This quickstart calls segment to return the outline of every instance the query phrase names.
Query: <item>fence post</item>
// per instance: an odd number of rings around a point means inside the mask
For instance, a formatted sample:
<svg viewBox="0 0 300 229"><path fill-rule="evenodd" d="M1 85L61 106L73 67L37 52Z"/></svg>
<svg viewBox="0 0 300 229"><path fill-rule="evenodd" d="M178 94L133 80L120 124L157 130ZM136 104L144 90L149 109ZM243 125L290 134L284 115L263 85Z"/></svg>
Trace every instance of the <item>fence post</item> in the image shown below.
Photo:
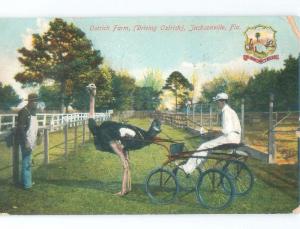
<svg viewBox="0 0 300 229"><path fill-rule="evenodd" d="M13 115L12 118L12 127L15 127L15 115Z"/></svg>
<svg viewBox="0 0 300 229"><path fill-rule="evenodd" d="M46 127L46 122L47 118L46 120L46 114L44 114L43 119L43 127Z"/></svg>
<svg viewBox="0 0 300 229"><path fill-rule="evenodd" d="M19 145L16 140L16 134L14 134L13 139L12 155L13 175L13 183L16 185L18 185L19 181Z"/></svg>
<svg viewBox="0 0 300 229"><path fill-rule="evenodd" d="M54 130L53 129L54 123L54 116L55 115L51 114L50 127L50 131Z"/></svg>
<svg viewBox="0 0 300 229"><path fill-rule="evenodd" d="M49 151L48 153L49 147L49 131L46 127L44 130L44 164L47 164L45 165L49 164Z"/></svg>
<svg viewBox="0 0 300 229"><path fill-rule="evenodd" d="M172 127L173 125L176 126L176 113L174 113L174 117L172 114Z"/></svg>
<svg viewBox="0 0 300 229"><path fill-rule="evenodd" d="M203 125L203 108L201 103L200 110L200 121L202 127Z"/></svg>
<svg viewBox="0 0 300 229"><path fill-rule="evenodd" d="M2 116L0 114L0 131L1 133L2 125Z"/></svg>
<svg viewBox="0 0 300 229"><path fill-rule="evenodd" d="M89 140L91 140L91 131L89 129Z"/></svg>
<svg viewBox="0 0 300 229"><path fill-rule="evenodd" d="M192 110L193 108L192 113L192 119L194 123L195 120L195 116L194 118L195 114L195 105L193 102L192 106Z"/></svg>
<svg viewBox="0 0 300 229"><path fill-rule="evenodd" d="M85 144L85 133L86 135L85 126L86 125L85 120L82 120L82 126L83 130L82 128L83 133L82 138L82 144Z"/></svg>
<svg viewBox="0 0 300 229"><path fill-rule="evenodd" d="M245 117L244 102L245 102L244 97L241 102L242 102L241 105L241 142L243 143L245 139L245 128L244 124L245 126L244 120L245 122L245 118L244 115Z"/></svg>
<svg viewBox="0 0 300 229"><path fill-rule="evenodd" d="M186 120L185 124L186 122L185 127L189 128L189 119L190 118L186 117Z"/></svg>
<svg viewBox="0 0 300 229"><path fill-rule="evenodd" d="M63 129L64 127L64 157L67 158L68 150L68 122L65 123Z"/></svg>
<svg viewBox="0 0 300 229"><path fill-rule="evenodd" d="M190 110L190 108L189 104L187 104L187 108L186 117L186 125L185 123L186 127L188 127L188 122ZM183 118L183 117L182 116L182 118Z"/></svg>
<svg viewBox="0 0 300 229"><path fill-rule="evenodd" d="M210 103L209 112L209 125L211 129L212 126L212 106Z"/></svg>
<svg viewBox="0 0 300 229"><path fill-rule="evenodd" d="M77 147L78 149L77 144L77 138L78 126L78 122L76 119L74 129L74 152L77 153Z"/></svg>
<svg viewBox="0 0 300 229"><path fill-rule="evenodd" d="M174 123L175 128L177 124L177 116L175 112L173 119Z"/></svg>
<svg viewBox="0 0 300 229"><path fill-rule="evenodd" d="M268 162L270 163L274 163L275 161L275 144L274 133L273 116L274 97L274 96L271 92L270 96L269 109L269 129L268 148L269 158Z"/></svg>
<svg viewBox="0 0 300 229"><path fill-rule="evenodd" d="M193 102L192 106L192 110L193 108L192 113L192 117L193 125L193 129L195 129L195 105Z"/></svg>
<svg viewBox="0 0 300 229"><path fill-rule="evenodd" d="M298 140L298 153L297 151L298 157L298 208L300 208L300 129L299 127L296 133Z"/></svg>

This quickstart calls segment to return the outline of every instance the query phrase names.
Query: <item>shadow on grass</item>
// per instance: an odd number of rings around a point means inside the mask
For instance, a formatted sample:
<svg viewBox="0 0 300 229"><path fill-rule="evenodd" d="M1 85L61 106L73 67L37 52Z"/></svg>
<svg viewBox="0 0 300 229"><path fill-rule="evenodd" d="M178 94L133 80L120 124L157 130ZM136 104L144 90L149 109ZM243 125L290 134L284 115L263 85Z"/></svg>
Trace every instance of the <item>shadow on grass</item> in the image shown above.
<svg viewBox="0 0 300 229"><path fill-rule="evenodd" d="M105 182L98 180L94 180L90 179L86 180L82 180L54 179L47 179L49 180L41 179L35 179L40 184L45 184L46 186L51 185L62 187L68 187L78 189L87 189L99 191L108 193L114 196L113 194L119 192L121 189L121 182L116 181L112 182ZM138 203L142 203L153 204L150 200L145 190L145 183L133 183L131 192L121 198L127 199L125 200ZM182 203L186 204L186 197L190 195L195 195L195 192L190 190L184 190L186 191L181 190L178 194L176 199L177 200L173 202L177 204L182 204ZM197 206L196 201L193 197L193 201Z"/></svg>
<svg viewBox="0 0 300 229"><path fill-rule="evenodd" d="M121 182L117 181L109 182L103 182L99 180L90 180L92 179L84 180L77 180L57 179L36 179L37 183L48 186L49 189L49 185L53 185L61 187L67 187L77 189L85 189L94 190L102 192L105 192L112 195L120 191L121 189ZM145 185L142 183L136 183L132 184L132 190L128 194L121 198L125 198L128 201L143 203L150 203L150 201L145 191Z"/></svg>
<svg viewBox="0 0 300 229"><path fill-rule="evenodd" d="M270 165L266 166L266 165L262 163L257 163L255 166L252 162L251 164L251 168L257 178L258 178L271 187L279 190L285 194L293 198L297 198L298 194L297 189L297 173L295 173L296 169L296 165Z"/></svg>
<svg viewBox="0 0 300 229"><path fill-rule="evenodd" d="M90 189L107 192L112 194L117 192L120 191L121 187L121 182L116 181L112 182L103 182L99 180L90 180L92 179L86 180L77 180L57 179L46 179L48 180L42 179L36 179L36 180L39 184L54 185L65 187L79 188ZM144 184L140 183L138 184L132 184L132 191L133 189L135 194L141 193L145 194L144 189ZM143 190L141 191L138 190Z"/></svg>

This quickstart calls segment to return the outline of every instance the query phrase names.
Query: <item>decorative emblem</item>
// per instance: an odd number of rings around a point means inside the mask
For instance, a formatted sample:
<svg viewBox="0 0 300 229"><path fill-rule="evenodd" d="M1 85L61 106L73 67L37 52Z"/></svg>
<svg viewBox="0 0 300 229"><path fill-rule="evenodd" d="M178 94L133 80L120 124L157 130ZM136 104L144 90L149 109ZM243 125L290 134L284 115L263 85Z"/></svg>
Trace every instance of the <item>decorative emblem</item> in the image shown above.
<svg viewBox="0 0 300 229"><path fill-rule="evenodd" d="M244 48L247 54L246 53L243 57L246 62L249 59L256 62L261 64L271 60L279 59L279 55L271 55L275 53L277 46L276 39L275 34L276 36L276 32L271 26L257 25L253 27L248 27L248 29L244 32L245 36L245 41Z"/></svg>

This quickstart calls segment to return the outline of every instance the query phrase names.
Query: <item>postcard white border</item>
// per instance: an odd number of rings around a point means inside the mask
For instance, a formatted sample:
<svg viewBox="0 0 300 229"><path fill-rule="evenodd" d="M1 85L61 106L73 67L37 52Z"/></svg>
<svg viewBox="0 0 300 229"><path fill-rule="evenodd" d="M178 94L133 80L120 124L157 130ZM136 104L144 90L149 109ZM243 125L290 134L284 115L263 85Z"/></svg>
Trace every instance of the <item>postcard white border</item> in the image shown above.
<svg viewBox="0 0 300 229"><path fill-rule="evenodd" d="M38 1L34 0L6 0L0 2L0 17L50 17L54 16L63 17L97 17L120 16L243 16L260 15L264 16L271 15L296 15L300 16L300 0L253 0L249 1L227 0L151 0L147 1L137 0L113 0L107 1L97 0L42 0ZM150 229L163 228L170 228L174 229L179 228L185 229L200 228L206 229L211 228L216 228L220 229L227 228L235 229L248 228L270 228L274 229L289 228L295 228L300 226L300 215L275 215L157 215L135 216L0 216L0 229L28 227L32 229L65 228L69 227L76 228L129 228Z"/></svg>

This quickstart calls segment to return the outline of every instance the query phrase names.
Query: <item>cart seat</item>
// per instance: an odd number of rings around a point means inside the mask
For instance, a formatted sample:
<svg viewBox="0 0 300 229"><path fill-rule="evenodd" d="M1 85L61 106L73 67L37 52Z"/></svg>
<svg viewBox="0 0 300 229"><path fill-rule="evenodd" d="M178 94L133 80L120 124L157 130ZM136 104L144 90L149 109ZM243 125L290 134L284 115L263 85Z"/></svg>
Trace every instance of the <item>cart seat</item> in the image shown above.
<svg viewBox="0 0 300 229"><path fill-rule="evenodd" d="M173 156L177 155L183 152L184 148L184 143L174 143L170 145L170 154Z"/></svg>

